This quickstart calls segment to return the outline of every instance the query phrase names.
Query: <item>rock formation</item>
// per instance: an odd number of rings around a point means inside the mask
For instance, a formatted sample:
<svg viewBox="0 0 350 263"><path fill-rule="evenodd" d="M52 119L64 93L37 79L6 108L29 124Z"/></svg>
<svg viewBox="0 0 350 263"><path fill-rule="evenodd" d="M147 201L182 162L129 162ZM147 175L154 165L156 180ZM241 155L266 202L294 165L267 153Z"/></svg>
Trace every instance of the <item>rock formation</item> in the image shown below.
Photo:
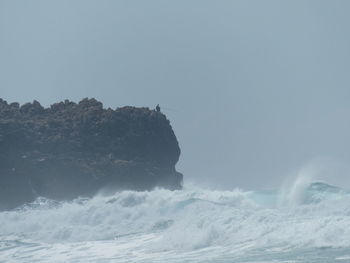
<svg viewBox="0 0 350 263"><path fill-rule="evenodd" d="M94 99L85 99L77 103L66 101L54 104L49 108L42 107L39 102L28 103L21 106L17 103L9 104L0 98L0 209L9 209L33 200L37 197L41 196L57 200L73 199L79 196L92 196L101 189L120 190L124 189L137 190L150 190L157 186L172 189L180 189L182 184L182 175L175 170L175 166L179 158L180 150L177 140L170 124L165 115L160 112L146 108L126 107L114 109L104 109L102 104Z"/></svg>

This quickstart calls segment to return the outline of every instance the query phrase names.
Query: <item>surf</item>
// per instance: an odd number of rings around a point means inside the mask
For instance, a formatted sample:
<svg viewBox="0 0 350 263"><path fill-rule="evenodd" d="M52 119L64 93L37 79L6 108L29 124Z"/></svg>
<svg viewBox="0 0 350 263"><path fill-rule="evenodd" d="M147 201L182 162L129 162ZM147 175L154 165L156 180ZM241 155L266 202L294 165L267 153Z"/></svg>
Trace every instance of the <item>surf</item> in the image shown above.
<svg viewBox="0 0 350 263"><path fill-rule="evenodd" d="M89 199L79 198L69 202L59 202L39 197L35 202L24 205L14 210L0 213L0 251L0 261L20 254L39 262L52 255L51 260L59 259L61 254L79 248L85 247L85 252L93 258L99 254L98 249L102 247L105 252L118 262L118 254L137 253L132 261L140 261L155 257L161 259L172 257L174 262L180 258L190 260L194 254L204 262L205 255L213 259L219 259L225 256L239 260L253 254L264 256L269 251L293 255L297 251L306 249L312 251L326 249L347 251L350 246L350 191L322 182L314 182L303 186L297 191L291 190L298 193L297 202L280 202L286 196L282 190L260 191L245 191L237 189L229 191L211 190L185 186L184 190L171 191L162 189L141 192L129 191L117 192L108 196L101 194ZM69 261L76 257L78 262L84 262L84 257L77 251L64 259ZM40 253L43 259L37 258Z"/></svg>

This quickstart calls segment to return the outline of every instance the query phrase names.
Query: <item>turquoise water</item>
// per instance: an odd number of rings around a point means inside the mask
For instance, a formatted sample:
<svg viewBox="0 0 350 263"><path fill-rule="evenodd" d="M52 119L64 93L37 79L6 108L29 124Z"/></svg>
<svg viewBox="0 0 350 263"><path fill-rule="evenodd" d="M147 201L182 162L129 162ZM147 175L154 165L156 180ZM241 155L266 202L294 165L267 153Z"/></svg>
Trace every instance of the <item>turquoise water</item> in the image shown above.
<svg viewBox="0 0 350 263"><path fill-rule="evenodd" d="M328 184L318 182L310 184L299 184L273 191L243 191L238 189L230 191L218 191L189 187L179 191L169 191L160 189L149 192L123 191L110 196L99 195L91 199L78 199L71 202L57 202L42 198L15 210L0 213L0 262L239 262L296 262L350 262L350 195L348 191Z"/></svg>

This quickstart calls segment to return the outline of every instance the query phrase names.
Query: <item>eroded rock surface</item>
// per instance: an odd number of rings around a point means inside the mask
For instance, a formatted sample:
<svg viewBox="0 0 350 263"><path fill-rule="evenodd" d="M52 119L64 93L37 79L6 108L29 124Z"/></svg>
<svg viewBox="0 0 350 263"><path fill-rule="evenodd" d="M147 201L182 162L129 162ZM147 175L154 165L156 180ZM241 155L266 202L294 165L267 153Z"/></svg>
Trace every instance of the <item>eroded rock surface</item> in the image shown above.
<svg viewBox="0 0 350 263"><path fill-rule="evenodd" d="M58 200L70 199L80 196L91 196L101 189L113 190L117 189L148 190L158 186L170 189L180 189L182 184L182 175L175 170L175 166L179 158L180 150L176 137L169 122L162 113L147 108L125 107L115 109L104 109L102 104L94 99L85 99L77 103L66 101L54 104L49 108L42 107L39 102L28 103L21 106L17 103L8 103L0 98L0 209L9 209L33 200L38 196L42 196Z"/></svg>

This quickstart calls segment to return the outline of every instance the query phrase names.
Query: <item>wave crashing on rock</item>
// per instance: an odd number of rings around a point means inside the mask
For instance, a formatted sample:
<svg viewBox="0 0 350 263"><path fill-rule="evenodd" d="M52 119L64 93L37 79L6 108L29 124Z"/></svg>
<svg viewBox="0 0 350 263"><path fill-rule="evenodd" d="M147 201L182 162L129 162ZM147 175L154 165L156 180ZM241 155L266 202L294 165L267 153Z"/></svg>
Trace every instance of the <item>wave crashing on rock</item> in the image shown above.
<svg viewBox="0 0 350 263"><path fill-rule="evenodd" d="M175 135L168 119L160 112L146 108L141 108L126 106L115 110L103 108L102 103L94 99L85 99L77 103L66 100L52 105L48 108L42 107L39 102L28 103L21 106L17 103L9 104L0 98L0 209L9 209L33 200L39 196L59 200L73 199L79 196L92 196L100 190L150 190L156 187L162 187L170 189L180 189L182 185L183 174L177 172L175 167L180 155L180 149Z"/></svg>

